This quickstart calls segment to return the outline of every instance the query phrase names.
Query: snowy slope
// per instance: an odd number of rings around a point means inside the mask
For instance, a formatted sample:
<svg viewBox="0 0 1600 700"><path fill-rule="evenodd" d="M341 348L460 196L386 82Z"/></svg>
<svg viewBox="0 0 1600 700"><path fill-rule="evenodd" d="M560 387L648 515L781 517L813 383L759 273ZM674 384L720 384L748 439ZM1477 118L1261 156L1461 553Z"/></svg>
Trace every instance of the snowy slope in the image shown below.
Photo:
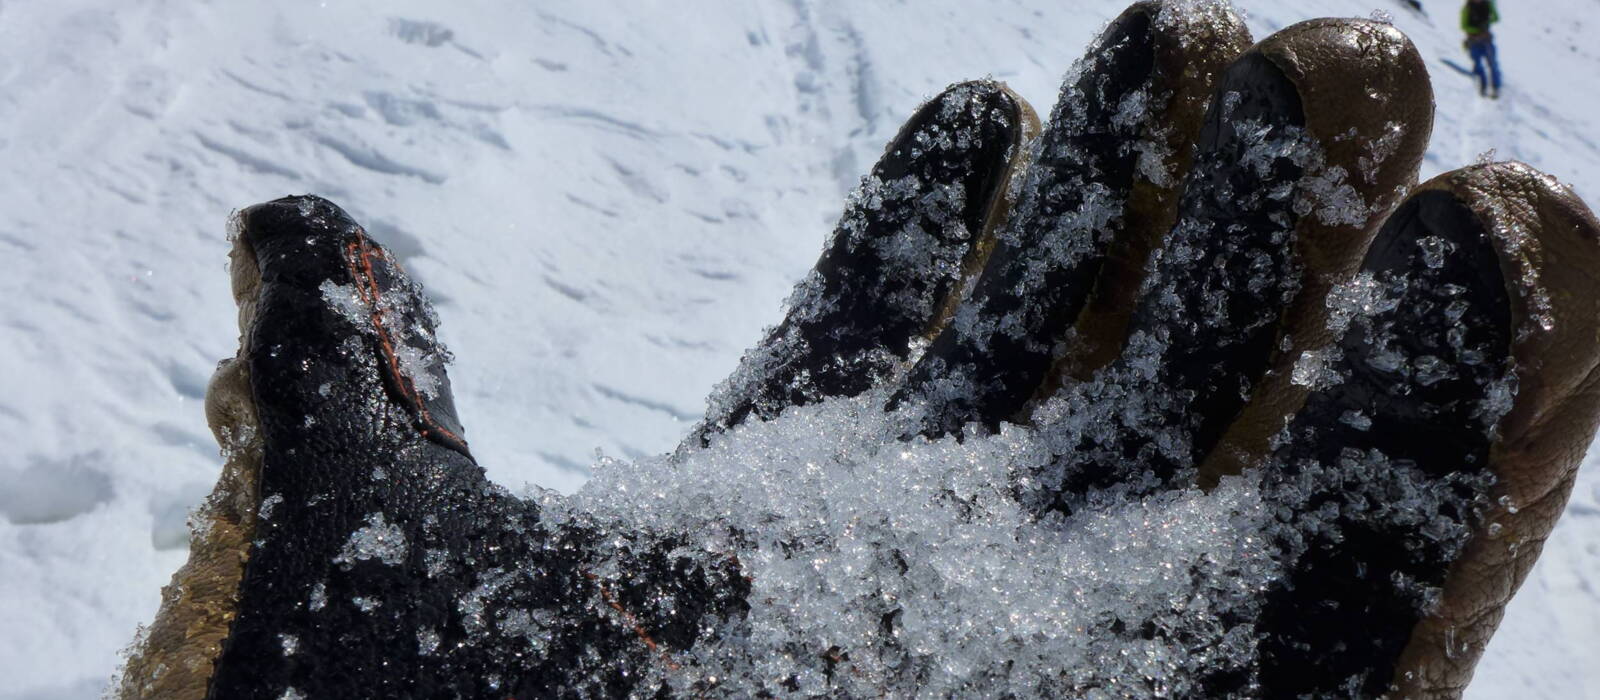
<svg viewBox="0 0 1600 700"><path fill-rule="evenodd" d="M0 382L0 608L0 698L91 698L117 664L117 651L154 612L158 589L185 556L184 512L211 488L219 461L199 408L212 363L232 353L236 337L224 269L223 221L232 208L290 193L316 192L339 201L404 259L438 299L444 336L461 360L452 373L475 452L498 482L575 489L596 449L627 458L668 450L702 409L702 397L780 312L778 303L814 259L845 194L917 103L953 80L993 74L1048 110L1061 74L1102 23L1123 9L1121 0L879 3L815 2L631 3L626 14L601 3L482 0L447 5L419 0L216 4L109 0L0 0L0 354L11 366ZM1429 57L1440 109L1425 176L1469 162L1489 148L1559 174L1595 202L1600 195L1600 100L1589 94L1600 55L1583 40L1595 0L1546 0L1537 13L1510 6L1498 35L1509 84L1505 100L1487 103L1444 61L1464 62L1450 4L1427 0L1433 19L1383 5ZM1565 518L1479 670L1475 697L1582 697L1600 681L1600 465L1587 464ZM1242 1L1257 37L1313 15L1370 15L1379 0Z"/></svg>

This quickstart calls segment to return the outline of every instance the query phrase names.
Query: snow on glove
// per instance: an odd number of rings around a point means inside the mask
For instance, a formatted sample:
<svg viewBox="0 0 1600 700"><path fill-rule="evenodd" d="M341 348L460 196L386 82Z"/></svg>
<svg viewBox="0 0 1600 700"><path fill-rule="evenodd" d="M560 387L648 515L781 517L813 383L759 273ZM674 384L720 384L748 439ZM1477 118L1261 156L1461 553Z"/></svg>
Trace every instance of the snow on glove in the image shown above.
<svg viewBox="0 0 1600 700"><path fill-rule="evenodd" d="M189 562L175 577L120 686L123 697L544 697L548 696L994 694L1078 696L1456 696L1560 512L1600 415L1594 385L1600 224L1566 187L1520 163L1472 166L1411 188L1431 127L1431 92L1418 54L1395 28L1361 20L1319 20L1290 27L1251 48L1239 18L1218 5L1140 2L1111 24L1070 76L1042 134L1027 104L997 82L960 83L924 105L884 152L781 322L714 394L705 421L673 456L601 467L578 495L514 497L488 482L472 458L453 407L432 311L395 261L338 207L309 195L255 206L237 216L233 270L241 349L213 378L206 411L226 457L222 480L199 514Z"/></svg>

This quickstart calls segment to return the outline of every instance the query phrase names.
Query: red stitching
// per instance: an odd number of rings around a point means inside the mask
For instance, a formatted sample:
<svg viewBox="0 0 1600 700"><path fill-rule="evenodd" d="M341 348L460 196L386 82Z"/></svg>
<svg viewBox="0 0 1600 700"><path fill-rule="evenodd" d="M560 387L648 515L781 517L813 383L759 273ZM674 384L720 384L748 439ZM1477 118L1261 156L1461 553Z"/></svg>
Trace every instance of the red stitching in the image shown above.
<svg viewBox="0 0 1600 700"><path fill-rule="evenodd" d="M393 265L400 266L383 250L371 245L363 233L358 232L356 240L348 244L346 261L361 298L371 309L370 318L391 371L404 396L418 411L419 419L425 426L465 445L465 441L436 422L427 410L415 388L414 382L401 370L388 329L384 326L381 292L373 272L372 256L376 255ZM615 599L610 590L595 574L586 571L581 574L596 585L604 602L622 617L649 651L659 654L669 669L677 670L681 667L663 651L638 619Z"/></svg>
<svg viewBox="0 0 1600 700"><path fill-rule="evenodd" d="M431 416L415 386L414 381L402 371L388 330L384 324L381 292L373 272L372 258L374 254L381 256L385 261L398 268L398 262L389 257L386 251L371 245L363 232L357 231L357 239L346 245L346 261L358 291L371 310L370 317L391 372L405 397L417 411L423 432L432 429L465 447L466 441L440 424Z"/></svg>
<svg viewBox="0 0 1600 700"><path fill-rule="evenodd" d="M626 623L632 627L636 635L650 651L658 653L665 664L672 670L677 670L681 667L675 662L663 651L659 650L659 646L640 622L614 598L606 584L601 581L597 575L584 570L581 574L596 585L604 602L621 616Z"/></svg>

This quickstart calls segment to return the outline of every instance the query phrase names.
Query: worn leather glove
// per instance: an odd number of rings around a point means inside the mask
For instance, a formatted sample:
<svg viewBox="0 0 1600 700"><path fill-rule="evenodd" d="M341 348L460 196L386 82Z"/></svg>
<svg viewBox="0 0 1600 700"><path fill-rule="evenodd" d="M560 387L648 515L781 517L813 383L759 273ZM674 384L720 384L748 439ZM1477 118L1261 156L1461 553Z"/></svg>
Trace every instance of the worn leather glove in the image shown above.
<svg viewBox="0 0 1600 700"><path fill-rule="evenodd" d="M1034 695L1120 697L1457 696L1562 508L1600 415L1595 368L1600 362L1600 225L1568 188L1520 163L1480 164L1413 186L1433 120L1424 62L1394 27L1364 20L1318 20L1292 26L1253 46L1239 18L1217 4L1139 2L1111 24L1068 77L1047 128L1003 84L959 83L919 108L851 199L819 262L791 299L788 313L713 396L705 421L673 456L604 468L579 495L515 497L485 480L455 414L432 310L396 262L336 205L310 195L266 202L236 215L232 272L241 330L239 355L218 367L206 405L226 461L216 492L200 510L189 563L177 573L120 686L125 698L508 697L662 695Z"/></svg>

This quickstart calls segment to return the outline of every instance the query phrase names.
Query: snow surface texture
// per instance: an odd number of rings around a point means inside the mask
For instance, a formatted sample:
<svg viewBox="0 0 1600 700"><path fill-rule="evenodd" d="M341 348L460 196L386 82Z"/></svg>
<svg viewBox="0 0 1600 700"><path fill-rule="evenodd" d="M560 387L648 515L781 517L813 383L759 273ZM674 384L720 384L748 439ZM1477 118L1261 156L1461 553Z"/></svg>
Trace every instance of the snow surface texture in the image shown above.
<svg viewBox="0 0 1600 700"><path fill-rule="evenodd" d="M223 223L232 208L290 193L317 192L340 202L403 260L438 302L444 338L461 359L451 374L474 451L500 483L574 490L587 478L594 448L630 460L669 450L701 414L705 393L732 369L815 258L848 192L919 101L959 79L994 75L1047 111L1063 72L1123 2L878 5L839 2L733 3L689 14L668 3L619 12L593 3L401 2L187 4L13 0L0 5L0 352L14 367L0 376L0 582L0 698L79 698L96 696L136 626L153 616L160 588L185 557L185 514L211 488L219 463L199 402L212 364L235 349ZM1569 0L1506 8L1497 35L1508 84L1500 102L1481 101L1465 76L1452 2L1425 1L1431 20L1383 0L1242 2L1257 38L1304 18L1389 11L1429 59L1440 109L1423 176L1468 163L1489 149L1560 175L1591 201L1600 200L1600 105L1580 84L1600 68L1600 54L1583 42L1593 3ZM1591 454L1566 515L1483 660L1469 697L1573 697L1600 690L1600 470Z"/></svg>
<svg viewBox="0 0 1600 700"><path fill-rule="evenodd" d="M571 507L584 518L624 523L624 532L697 532L708 551L737 551L742 572L750 577L749 610L677 658L685 665L662 680L681 690L710 675L730 697L752 697L783 688L774 679L796 678L798 696L874 697L887 687L891 697L1037 697L1065 686L1099 689L1109 697L1137 697L1159 687L1179 696L1198 696L1197 677L1234 670L1255 660L1252 627L1236 622L1259 606L1258 587L1281 572L1264 537L1271 510L1254 479L1231 479L1214 492L1176 491L1139 500L1113 496L1073 514L1069 521L1039 519L1008 487L1052 459L1044 434L1012 426L991 438L902 443L895 439L919 425L915 415L882 412L885 394L878 392L860 398L792 408L776 419L731 432L681 462L665 458L601 464L593 485L568 501L547 501L546 518L559 522L558 510ZM848 651L841 658L815 653L817 649Z"/></svg>

